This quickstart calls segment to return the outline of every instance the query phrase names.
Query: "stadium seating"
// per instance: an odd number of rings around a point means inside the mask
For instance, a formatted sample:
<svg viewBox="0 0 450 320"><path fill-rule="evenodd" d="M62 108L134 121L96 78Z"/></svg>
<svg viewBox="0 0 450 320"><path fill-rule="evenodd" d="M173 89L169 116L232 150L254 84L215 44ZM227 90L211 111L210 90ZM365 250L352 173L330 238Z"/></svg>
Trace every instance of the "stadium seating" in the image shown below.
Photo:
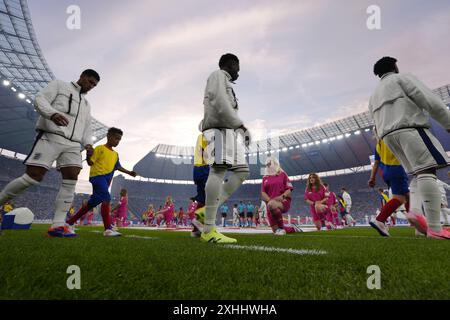
<svg viewBox="0 0 450 320"><path fill-rule="evenodd" d="M149 204L153 204L156 209L164 203L167 195L172 195L177 212L181 206L186 212L190 197L196 194L196 185L187 185L156 183L142 181L128 180L120 175L113 179L112 194L113 205L119 201L119 192L122 187L128 190L130 211L138 217L146 210ZM353 203L352 214L356 219L362 221L366 215L373 215L379 206L379 200L376 192L367 187L367 181L370 173L366 171L357 173L337 176L325 177L321 179L330 185L331 190L338 194L341 187L345 186L351 195ZM32 187L13 201L14 207L29 207L38 219L50 219L53 213L55 200L61 180L60 174L53 168L47 175L39 186ZM0 156L0 188L4 187L8 182L23 174L24 167L20 160ZM260 184L244 184L227 202L230 209L229 214L231 218L231 207L240 201L251 202L257 206L260 202ZM306 181L293 181L294 188L292 205L290 215L304 217L309 216L309 209L303 198ZM75 208L79 208L83 199L88 199L89 195L77 194L74 201ZM438 175L441 180L450 183L446 170L441 170ZM381 180L377 179L380 187ZM96 216L94 220L100 220Z"/></svg>

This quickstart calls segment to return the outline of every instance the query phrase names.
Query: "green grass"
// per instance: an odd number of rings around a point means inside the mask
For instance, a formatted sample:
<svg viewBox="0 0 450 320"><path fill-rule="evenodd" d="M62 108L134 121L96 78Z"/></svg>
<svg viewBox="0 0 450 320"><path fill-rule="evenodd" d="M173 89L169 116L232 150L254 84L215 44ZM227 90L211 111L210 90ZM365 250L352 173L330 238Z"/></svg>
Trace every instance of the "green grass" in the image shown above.
<svg viewBox="0 0 450 320"><path fill-rule="evenodd" d="M4 236L0 238L0 299L186 299L190 300L213 299L370 299L450 299L450 241L414 238L414 229L406 228L391 229L392 238L383 238L370 228L347 229L330 232L293 234L283 237L276 237L272 235L234 235L238 240L238 245L252 245L299 249L315 249L327 251L326 255L298 255L286 253L236 250L217 245L201 243L198 239L191 238L187 232L175 232L136 230L123 230L123 234L155 237L157 239L123 238L105 238L99 233L93 233L97 228L84 227L78 231L79 237L71 239L50 238L45 236L46 225L34 225L31 231L6 231ZM66 283L69 276L66 272L69 265L78 265L81 269L81 290L67 290ZM371 265L378 265L381 269L381 290L369 290L366 285L369 275L366 268Z"/></svg>

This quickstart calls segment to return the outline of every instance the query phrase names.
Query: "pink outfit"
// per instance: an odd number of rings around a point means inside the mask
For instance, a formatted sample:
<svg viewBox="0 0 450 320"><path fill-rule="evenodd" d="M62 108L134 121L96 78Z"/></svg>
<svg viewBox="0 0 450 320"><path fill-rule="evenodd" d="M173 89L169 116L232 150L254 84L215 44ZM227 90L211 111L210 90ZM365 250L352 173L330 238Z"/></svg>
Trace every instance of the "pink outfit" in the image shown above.
<svg viewBox="0 0 450 320"><path fill-rule="evenodd" d="M194 202L188 206L188 213L187 211L190 220L192 221L195 217L195 211L197 208L197 204L198 203Z"/></svg>
<svg viewBox="0 0 450 320"><path fill-rule="evenodd" d="M122 197L121 197L117 211L117 216L118 220L122 222L123 225L125 225L127 218L127 204L128 200L126 196Z"/></svg>
<svg viewBox="0 0 450 320"><path fill-rule="evenodd" d="M174 208L174 204L170 204L166 203L162 211L164 212L164 217L166 222L166 226L168 226L172 225L172 222L174 214L175 209Z"/></svg>
<svg viewBox="0 0 450 320"><path fill-rule="evenodd" d="M324 186L320 186L319 190L317 191L316 191L314 186L313 186L311 191L307 189L305 191L305 200L309 200L314 202L319 201L320 201L326 198L326 193L327 191ZM310 209L311 215L314 221L319 221L323 219L324 213L320 213L316 212L314 205L310 205Z"/></svg>
<svg viewBox="0 0 450 320"><path fill-rule="evenodd" d="M262 183L261 191L265 193L272 199L282 195L285 191L294 189L287 175L283 170L281 173L275 176L264 176ZM295 230L291 227L284 226L282 214L288 212L290 208L291 204L291 198L288 198L282 201L283 206L283 210L279 210L272 211L267 207L267 215L269 222L270 226L278 225L278 228L284 229L288 233L295 232Z"/></svg>

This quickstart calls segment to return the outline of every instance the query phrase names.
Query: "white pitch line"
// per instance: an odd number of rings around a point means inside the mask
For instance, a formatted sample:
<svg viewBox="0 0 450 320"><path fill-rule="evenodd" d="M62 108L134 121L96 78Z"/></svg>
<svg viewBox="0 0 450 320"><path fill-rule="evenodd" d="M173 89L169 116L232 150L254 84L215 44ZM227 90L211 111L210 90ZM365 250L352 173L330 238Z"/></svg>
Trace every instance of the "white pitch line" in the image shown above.
<svg viewBox="0 0 450 320"><path fill-rule="evenodd" d="M223 247L232 249L245 250L259 251L272 252L278 252L294 254L301 255L324 255L328 252L321 250L299 249L285 248L268 247L262 246L252 246L232 245L224 245Z"/></svg>
<svg viewBox="0 0 450 320"><path fill-rule="evenodd" d="M318 234L316 235L309 235L306 237L311 237L332 238L357 238L378 239L405 239L409 240L413 239L418 240L425 240L428 238L424 237L416 237L404 236L406 237L396 236L385 237L379 236L366 236L346 235L332 235ZM293 235L287 235L289 237Z"/></svg>
<svg viewBox="0 0 450 320"><path fill-rule="evenodd" d="M121 237L131 238L146 239L160 239L157 237L144 236L134 235L123 235L123 233ZM90 232L92 233L103 233L102 231L94 230L92 231Z"/></svg>

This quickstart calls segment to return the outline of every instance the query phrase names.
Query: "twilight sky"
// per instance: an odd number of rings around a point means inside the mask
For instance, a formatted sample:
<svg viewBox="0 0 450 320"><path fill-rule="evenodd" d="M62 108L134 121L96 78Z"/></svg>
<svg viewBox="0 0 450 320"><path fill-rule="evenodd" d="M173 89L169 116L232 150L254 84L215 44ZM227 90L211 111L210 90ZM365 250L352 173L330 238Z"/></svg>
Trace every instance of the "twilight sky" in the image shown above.
<svg viewBox="0 0 450 320"><path fill-rule="evenodd" d="M126 134L117 149L124 167L130 168L159 143L183 145L194 145L197 134L197 126L203 115L203 93L207 77L216 69L220 55L227 52L235 53L241 60L241 73L235 87L240 106L240 117L257 134L264 129L283 132L310 127L366 110L368 99L377 82L372 73L373 63L383 55L397 57L400 70L413 73L433 88L450 83L450 44L447 39L450 32L450 2L446 0L407 0L385 1L348 0L344 1L322 0L307 1L293 0L268 1L262 0L246 1L174 0L155 1L147 0L28 0L32 19L39 43L50 67L57 78L67 81L76 80L84 68L95 68L103 78L98 87L88 94L93 116L107 125L121 127ZM381 30L369 30L365 24L369 16L365 11L369 5L378 5L381 10ZM70 30L66 27L67 9L71 5L78 5L81 10L81 30ZM89 185L84 182L76 190L89 192ZM88 173L84 168L82 176L85 181Z"/></svg>

